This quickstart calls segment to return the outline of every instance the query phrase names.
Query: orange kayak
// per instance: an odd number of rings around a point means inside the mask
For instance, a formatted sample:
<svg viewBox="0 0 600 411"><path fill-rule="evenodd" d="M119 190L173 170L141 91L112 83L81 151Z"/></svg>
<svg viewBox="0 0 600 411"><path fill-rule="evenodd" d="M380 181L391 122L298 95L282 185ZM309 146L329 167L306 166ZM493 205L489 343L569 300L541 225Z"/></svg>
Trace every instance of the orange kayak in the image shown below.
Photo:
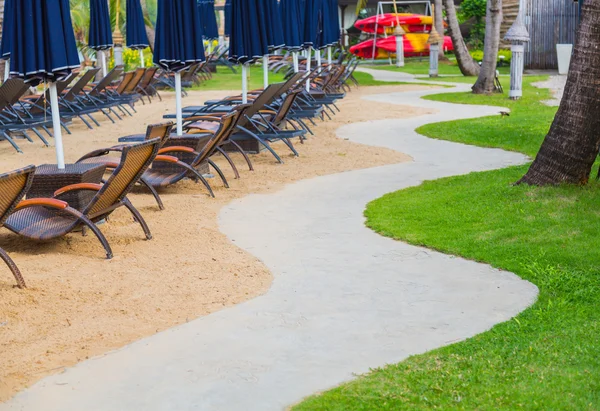
<svg viewBox="0 0 600 411"><path fill-rule="evenodd" d="M427 32L431 31L431 27L433 22L432 17L423 15L408 13L387 13L387 14L372 16L368 18L356 21L354 25L357 29L367 33L375 33L376 30L378 34L391 34L398 23L401 25L405 32L409 33L420 32Z"/></svg>
<svg viewBox="0 0 600 411"><path fill-rule="evenodd" d="M425 33L408 33L403 36L404 44L404 55L408 57L429 55L429 46L427 42L429 34ZM392 37L382 38L377 40L375 50L375 59L386 59L390 57L395 57L396 51L396 37ZM371 39L350 47L350 52L359 57L366 59L373 59L373 44L374 40ZM443 46L445 51L453 51L453 46L451 38L445 35Z"/></svg>

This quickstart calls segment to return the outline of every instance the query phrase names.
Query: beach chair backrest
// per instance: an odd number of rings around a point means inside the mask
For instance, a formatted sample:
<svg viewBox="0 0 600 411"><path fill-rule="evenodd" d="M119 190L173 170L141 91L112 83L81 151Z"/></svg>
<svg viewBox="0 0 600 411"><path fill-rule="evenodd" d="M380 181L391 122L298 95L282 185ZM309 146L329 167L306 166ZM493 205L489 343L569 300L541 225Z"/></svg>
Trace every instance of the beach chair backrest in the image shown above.
<svg viewBox="0 0 600 411"><path fill-rule="evenodd" d="M145 137L145 140L150 140L156 138L160 138L161 142L167 139L170 135L174 126L174 122L165 122L156 124L148 125Z"/></svg>
<svg viewBox="0 0 600 411"><path fill-rule="evenodd" d="M79 79L75 83L67 92L63 98L69 101L73 101L75 97L81 93L84 89L93 79L100 70L100 68L92 68L83 73Z"/></svg>
<svg viewBox="0 0 600 411"><path fill-rule="evenodd" d="M136 69L133 76L131 80L127 85L123 93L126 94L130 94L135 92L137 88L145 74L146 70L145 68L139 68L137 69Z"/></svg>
<svg viewBox="0 0 600 411"><path fill-rule="evenodd" d="M237 106L236 110L221 118L220 127L210 140L202 149L199 156L194 162L193 166L196 166L204 161L212 155L218 145L229 137L235 128L239 119L240 119L251 106L250 104Z"/></svg>
<svg viewBox="0 0 600 411"><path fill-rule="evenodd" d="M271 84L260 93L248 109L244 115L248 117L252 117L267 105L271 104L278 94L282 87L286 83L282 82L283 83L277 83Z"/></svg>
<svg viewBox="0 0 600 411"><path fill-rule="evenodd" d="M0 175L0 227L3 224L13 210L29 189L33 180L33 177L36 167L31 164L30 166Z"/></svg>
<svg viewBox="0 0 600 411"><path fill-rule="evenodd" d="M158 67L149 67L151 68L147 68L141 81L139 85L138 85L141 89L145 89L151 84L158 69Z"/></svg>
<svg viewBox="0 0 600 411"><path fill-rule="evenodd" d="M116 66L101 80L96 85L90 93L90 95L95 96L99 94L103 91L114 81L119 77L120 77L124 70L124 66L121 65Z"/></svg>
<svg viewBox="0 0 600 411"><path fill-rule="evenodd" d="M275 125L279 126L283 122L289 113L293 106L295 101L298 96L303 90L298 88L297 90L289 92L283 100L275 116L272 121Z"/></svg>
<svg viewBox="0 0 600 411"><path fill-rule="evenodd" d="M135 75L135 72L131 71L132 72L125 72L120 82L115 90L116 93L120 95L124 93L128 86L132 81Z"/></svg>
<svg viewBox="0 0 600 411"><path fill-rule="evenodd" d="M15 99L18 100L22 96L27 87L23 80L18 78L11 78L4 82L0 88L0 108L5 108L6 106L14 104L15 96L19 96Z"/></svg>
<svg viewBox="0 0 600 411"><path fill-rule="evenodd" d="M100 215L106 210L120 201L125 197L154 159L159 148L160 140L159 138L126 147L122 151L121 161L107 181L85 209L84 214L91 216Z"/></svg>

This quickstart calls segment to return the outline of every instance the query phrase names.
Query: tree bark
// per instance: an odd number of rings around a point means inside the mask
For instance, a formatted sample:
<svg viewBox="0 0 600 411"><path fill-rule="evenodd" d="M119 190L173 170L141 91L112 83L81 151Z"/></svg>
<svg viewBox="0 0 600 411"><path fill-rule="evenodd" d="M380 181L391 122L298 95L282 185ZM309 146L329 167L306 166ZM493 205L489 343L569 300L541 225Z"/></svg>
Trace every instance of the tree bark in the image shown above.
<svg viewBox="0 0 600 411"><path fill-rule="evenodd" d="M502 19L502 0L487 0L486 23L484 46L484 57L477 81L472 88L474 94L489 94L495 91L495 83L496 69L500 37L500 31Z"/></svg>
<svg viewBox="0 0 600 411"><path fill-rule="evenodd" d="M461 33L454 3L454 0L443 0L448 20L448 26L450 37L451 37L457 62L461 72L465 76L478 76L480 69L480 67L471 56L468 50Z"/></svg>
<svg viewBox="0 0 600 411"><path fill-rule="evenodd" d="M591 170L600 148L600 82L600 29L600 0L586 0L583 6L582 17L566 83L564 95L552 125L534 161L525 175L518 183L534 185L553 185L563 183L584 184L588 182Z"/></svg>
<svg viewBox="0 0 600 411"><path fill-rule="evenodd" d="M444 25L443 20L443 7L442 0L434 0L435 10L435 19L434 23L437 31L443 37L445 33ZM439 48L439 59L447 60L444 51L443 42Z"/></svg>

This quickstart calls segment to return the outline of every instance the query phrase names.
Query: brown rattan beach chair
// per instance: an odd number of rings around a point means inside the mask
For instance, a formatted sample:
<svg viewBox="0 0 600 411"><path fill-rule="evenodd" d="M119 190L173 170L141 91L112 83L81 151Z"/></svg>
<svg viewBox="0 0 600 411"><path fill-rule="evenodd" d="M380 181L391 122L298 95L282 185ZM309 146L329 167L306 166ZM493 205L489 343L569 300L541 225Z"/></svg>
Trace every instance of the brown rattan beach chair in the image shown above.
<svg viewBox="0 0 600 411"><path fill-rule="evenodd" d="M17 208L20 201L25 195L32 183L35 166L31 166L0 175L0 227L2 227L7 217ZM26 286L23 278L17 266L4 250L0 247L0 257L8 266L16 280L19 287L23 288Z"/></svg>
<svg viewBox="0 0 600 411"><path fill-rule="evenodd" d="M79 228L85 233L87 228L92 231L104 247L108 259L112 258L113 254L108 242L95 223L105 219L115 210L123 206L127 208L141 226L147 239L152 239L151 233L143 217L128 199L127 195L157 155L160 139L155 139L127 147L123 149L120 163L105 184L80 183L64 187L56 191L53 199L43 198L29 199L21 202L5 221L5 227L13 232L34 240L48 240L61 237ZM68 202L62 200L79 191L92 191L96 193L81 212L69 206Z"/></svg>

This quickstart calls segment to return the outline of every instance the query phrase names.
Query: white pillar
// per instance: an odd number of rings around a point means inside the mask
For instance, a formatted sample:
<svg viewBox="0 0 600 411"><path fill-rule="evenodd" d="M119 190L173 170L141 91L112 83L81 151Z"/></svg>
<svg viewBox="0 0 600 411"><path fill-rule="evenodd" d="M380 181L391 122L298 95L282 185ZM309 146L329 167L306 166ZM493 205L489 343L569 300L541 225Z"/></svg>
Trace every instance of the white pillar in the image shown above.
<svg viewBox="0 0 600 411"><path fill-rule="evenodd" d="M430 44L430 58L429 77L438 77L438 68L439 48L439 44L435 43L434 44Z"/></svg>
<svg viewBox="0 0 600 411"><path fill-rule="evenodd" d="M524 45L520 42L513 42L511 45L511 51L512 53L510 71L510 83L509 98L515 100L516 100L522 97L522 83L524 67Z"/></svg>
<svg viewBox="0 0 600 411"><path fill-rule="evenodd" d="M292 56L294 72L297 73L299 72L298 53L298 52L292 52Z"/></svg>
<svg viewBox="0 0 600 411"><path fill-rule="evenodd" d="M268 55L264 55L263 58L263 78L264 88L268 87L269 83L269 69L268 67L269 59Z"/></svg>
<svg viewBox="0 0 600 411"><path fill-rule="evenodd" d="M114 51L114 57L115 65L122 65L123 63L123 59L122 54L123 56L123 47L120 45L115 45L113 49Z"/></svg>
<svg viewBox="0 0 600 411"><path fill-rule="evenodd" d="M328 65L331 66L332 64L332 48L333 47L329 46L327 48L327 55Z"/></svg>
<svg viewBox="0 0 600 411"><path fill-rule="evenodd" d="M65 169L64 152L62 138L62 132L61 128L60 115L57 90L55 81L49 84L49 90L51 102L51 107L53 127L53 132L55 145L56 157L58 169Z"/></svg>
<svg viewBox="0 0 600 411"><path fill-rule="evenodd" d="M5 68L4 77L4 81L6 81L9 79L10 75L10 59L6 59L5 62Z"/></svg>
<svg viewBox="0 0 600 411"><path fill-rule="evenodd" d="M183 135L182 120L182 95L181 76L181 72L175 72L175 80L176 102L176 112L177 132L178 137Z"/></svg>
<svg viewBox="0 0 600 411"><path fill-rule="evenodd" d="M321 67L322 63L321 56L321 50L315 50L316 57L317 61L318 72L321 72Z"/></svg>
<svg viewBox="0 0 600 411"><path fill-rule="evenodd" d="M307 73L310 73L311 69L311 59L312 61L311 52L312 48L310 47L308 47L307 51L306 49L307 54L306 63L306 69ZM309 79L306 83L306 91L310 91L310 81Z"/></svg>
<svg viewBox="0 0 600 411"><path fill-rule="evenodd" d="M106 60L106 56L105 51L98 51L97 54L100 53L101 64L102 66L102 72L104 78L107 74Z"/></svg>
<svg viewBox="0 0 600 411"><path fill-rule="evenodd" d="M245 104L248 102L248 65L247 63L242 65L242 103Z"/></svg>
<svg viewBox="0 0 600 411"><path fill-rule="evenodd" d="M404 67L405 63L404 56L404 43L403 36L399 35L395 36L396 42L396 66L399 67Z"/></svg>
<svg viewBox="0 0 600 411"><path fill-rule="evenodd" d="M144 50L142 49L139 50L140 62L140 67L143 68L145 67L144 52Z"/></svg>

